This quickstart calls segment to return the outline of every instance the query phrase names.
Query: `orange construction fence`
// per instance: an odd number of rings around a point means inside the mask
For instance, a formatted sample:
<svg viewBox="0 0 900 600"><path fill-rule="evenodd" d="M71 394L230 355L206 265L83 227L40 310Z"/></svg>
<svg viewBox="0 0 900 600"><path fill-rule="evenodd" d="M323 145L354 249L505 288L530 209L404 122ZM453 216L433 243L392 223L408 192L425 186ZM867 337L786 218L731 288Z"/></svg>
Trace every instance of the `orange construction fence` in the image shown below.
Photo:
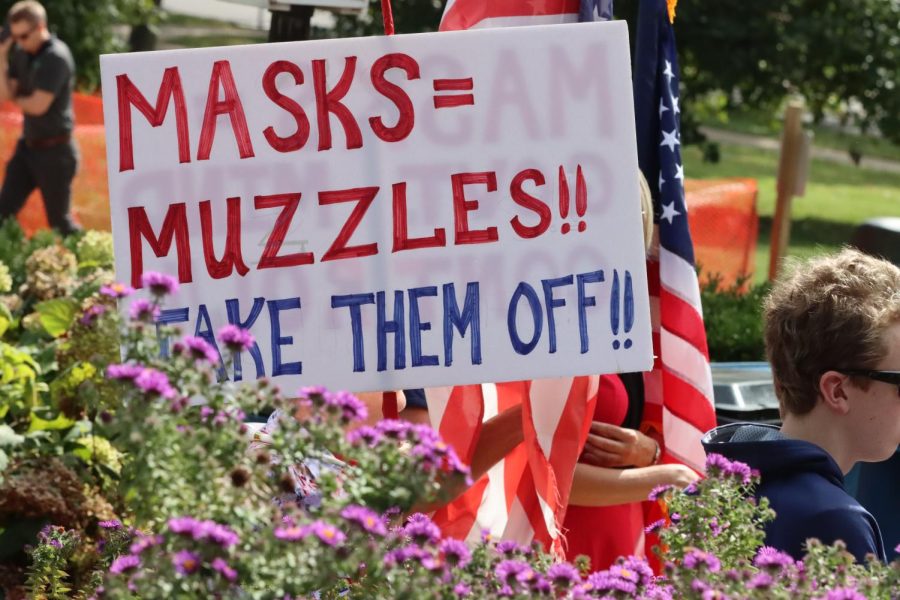
<svg viewBox="0 0 900 600"><path fill-rule="evenodd" d="M110 230L106 152L101 99L96 96L74 94L73 101L76 123L74 136L81 154L79 171L73 183L72 213L76 222L89 229ZM21 134L22 114L12 103L0 104L0 160L4 164L8 161ZM19 214L19 222L29 235L40 229L49 227L39 192L34 191Z"/></svg>
<svg viewBox="0 0 900 600"><path fill-rule="evenodd" d="M758 225L756 206L757 187L754 179L712 180L686 180L685 184L689 215L689 223L695 248L696 260L704 277L719 276L723 285L729 285L753 271ZM75 138L81 152L81 166L73 185L73 216L84 228L110 230L106 152L101 101L99 97L75 94L74 105L76 116ZM0 105L0 159L6 163L21 132L21 114L12 104ZM34 192L19 215L19 221L29 235L48 226L39 192Z"/></svg>
<svg viewBox="0 0 900 600"><path fill-rule="evenodd" d="M753 274L758 230L758 217L756 206L758 188L755 179L733 179L703 180L685 179L686 200L689 212L689 225L695 252L695 259L701 273L701 283L712 277L719 277L721 286L729 287L741 279Z"/></svg>

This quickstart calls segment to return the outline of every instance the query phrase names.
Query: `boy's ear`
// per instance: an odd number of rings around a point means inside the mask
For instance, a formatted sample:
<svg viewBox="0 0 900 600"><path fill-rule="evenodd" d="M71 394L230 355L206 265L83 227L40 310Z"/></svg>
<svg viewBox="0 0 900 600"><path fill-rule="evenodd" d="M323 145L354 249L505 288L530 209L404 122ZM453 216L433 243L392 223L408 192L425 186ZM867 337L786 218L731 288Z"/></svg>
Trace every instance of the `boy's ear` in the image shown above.
<svg viewBox="0 0 900 600"><path fill-rule="evenodd" d="M827 371L820 376L819 383L819 394L826 406L833 412L839 415L843 415L849 413L849 408L848 387L850 384L848 376L836 371Z"/></svg>

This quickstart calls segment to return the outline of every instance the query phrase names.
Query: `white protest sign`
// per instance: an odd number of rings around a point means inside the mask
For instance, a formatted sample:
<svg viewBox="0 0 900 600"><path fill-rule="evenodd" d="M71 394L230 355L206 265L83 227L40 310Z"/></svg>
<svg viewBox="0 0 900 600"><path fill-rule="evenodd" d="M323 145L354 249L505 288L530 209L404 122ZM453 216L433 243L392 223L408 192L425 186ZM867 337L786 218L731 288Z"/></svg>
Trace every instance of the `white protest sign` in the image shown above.
<svg viewBox="0 0 900 600"><path fill-rule="evenodd" d="M285 389L314 384L353 391L389 389L645 370L652 360L626 23L614 22L320 41L103 56L101 62L116 268L119 279L137 286L144 270L178 275L181 289L167 301L162 320L210 340L228 322L248 328L258 342L227 375L235 381L272 377Z"/></svg>

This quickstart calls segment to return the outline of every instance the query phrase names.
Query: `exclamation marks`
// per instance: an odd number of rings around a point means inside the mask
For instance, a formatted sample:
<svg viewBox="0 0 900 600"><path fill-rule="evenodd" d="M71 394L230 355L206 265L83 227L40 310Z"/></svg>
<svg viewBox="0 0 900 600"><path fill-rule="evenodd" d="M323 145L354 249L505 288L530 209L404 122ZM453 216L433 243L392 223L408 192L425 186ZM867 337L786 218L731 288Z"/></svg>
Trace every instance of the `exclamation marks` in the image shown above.
<svg viewBox="0 0 900 600"><path fill-rule="evenodd" d="M620 323L620 312L623 319L623 334L627 335L631 330L634 324L634 298L632 278L630 271L625 271L624 280L624 294L622 294L622 287L618 271L614 269L614 275L611 289L610 308L610 323L614 338L618 338ZM627 337L622 345L618 339L613 339L612 346L616 351L623 345L626 350L632 346L632 340Z"/></svg>
<svg viewBox="0 0 900 600"><path fill-rule="evenodd" d="M568 180L563 166L559 166L559 196L560 216L564 221L568 218L570 198L569 187ZM568 234L571 228L568 222L564 222L561 227L561 234Z"/></svg>
<svg viewBox="0 0 900 600"><path fill-rule="evenodd" d="M577 226L578 232L584 232L586 229L586 223L583 219L586 213L587 207L587 193L586 182L583 173L582 168L579 163L576 170L575 195L575 211L579 219ZM558 184L559 206L560 215L564 222L568 220L570 205L570 186L564 167L560 166L558 172ZM565 222L561 226L561 234L568 234L571 230L571 226L569 222Z"/></svg>

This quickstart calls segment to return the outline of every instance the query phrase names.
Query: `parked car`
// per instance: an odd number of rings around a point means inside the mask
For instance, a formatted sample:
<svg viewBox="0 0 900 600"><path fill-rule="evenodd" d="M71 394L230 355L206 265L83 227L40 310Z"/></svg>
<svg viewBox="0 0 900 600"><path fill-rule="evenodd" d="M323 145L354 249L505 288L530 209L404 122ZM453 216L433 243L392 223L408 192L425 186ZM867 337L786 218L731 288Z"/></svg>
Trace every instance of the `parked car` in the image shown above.
<svg viewBox="0 0 900 600"><path fill-rule="evenodd" d="M742 421L748 421L780 425L779 405L775 393L770 366L765 362L726 362L711 364L714 393L714 401L718 425Z"/></svg>

